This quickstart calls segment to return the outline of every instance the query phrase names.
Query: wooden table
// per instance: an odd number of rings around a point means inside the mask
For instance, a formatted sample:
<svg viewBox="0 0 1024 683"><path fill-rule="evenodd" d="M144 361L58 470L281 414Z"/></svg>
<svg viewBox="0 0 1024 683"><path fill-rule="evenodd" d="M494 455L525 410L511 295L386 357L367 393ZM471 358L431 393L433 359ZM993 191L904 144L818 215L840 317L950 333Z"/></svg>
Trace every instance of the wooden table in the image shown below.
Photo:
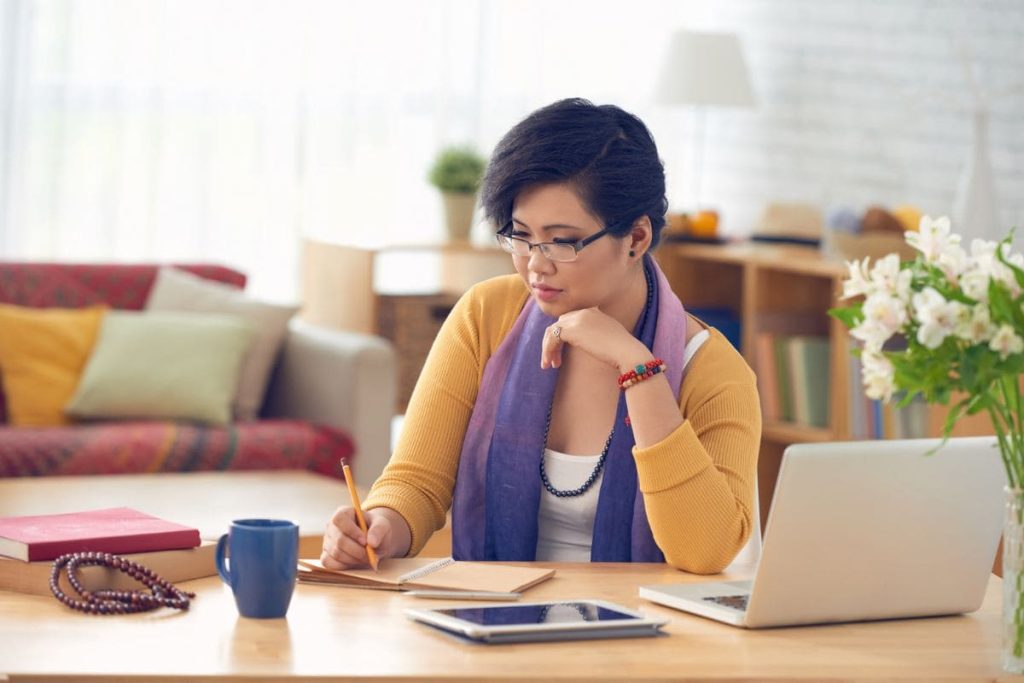
<svg viewBox="0 0 1024 683"><path fill-rule="evenodd" d="M298 585L287 619L262 621L238 618L229 590L213 577L183 584L199 593L189 613L162 612L118 617L92 617L72 613L52 599L0 592L0 681L5 672L11 682L78 679L97 680L152 680L169 675L197 680L221 679L275 681L306 677L342 681L484 680L489 681L697 680L1000 681L1000 579L993 577L982 610L966 616L753 631L746 631L671 610L638 599L638 584L703 580L659 565L558 564L555 578L528 591L529 599L603 598L671 619L666 636L657 638L490 646L469 643L404 618L403 608L446 603L418 600L402 594L325 586Z"/></svg>

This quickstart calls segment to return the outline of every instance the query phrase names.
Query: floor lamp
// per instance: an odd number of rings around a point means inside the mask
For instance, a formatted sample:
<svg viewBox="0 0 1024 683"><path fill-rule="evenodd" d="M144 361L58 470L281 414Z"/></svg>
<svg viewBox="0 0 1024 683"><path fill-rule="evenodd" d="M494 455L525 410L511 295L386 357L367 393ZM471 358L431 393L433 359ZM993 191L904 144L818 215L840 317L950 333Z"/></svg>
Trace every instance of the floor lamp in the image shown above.
<svg viewBox="0 0 1024 683"><path fill-rule="evenodd" d="M702 32L679 30L674 33L661 69L655 91L655 103L674 106L683 105L692 107L694 112L695 143L693 171L694 194L689 204L699 210L701 180L704 151L704 123L705 109L710 106L751 107L755 104L748 71L739 40L735 34Z"/></svg>

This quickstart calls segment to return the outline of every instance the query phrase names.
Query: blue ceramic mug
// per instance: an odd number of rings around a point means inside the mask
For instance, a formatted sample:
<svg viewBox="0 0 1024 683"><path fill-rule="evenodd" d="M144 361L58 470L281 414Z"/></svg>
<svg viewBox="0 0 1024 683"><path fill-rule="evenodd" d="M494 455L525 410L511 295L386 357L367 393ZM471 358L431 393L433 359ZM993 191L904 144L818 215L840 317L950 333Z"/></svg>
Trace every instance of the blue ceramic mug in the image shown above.
<svg viewBox="0 0 1024 683"><path fill-rule="evenodd" d="M231 587L239 613L245 618L280 618L286 615L294 588L297 572L299 531L297 525L289 521L266 519L243 519L232 522L229 533L220 537L216 550L216 561L218 572L223 581ZM229 561L224 557L229 546L231 551Z"/></svg>

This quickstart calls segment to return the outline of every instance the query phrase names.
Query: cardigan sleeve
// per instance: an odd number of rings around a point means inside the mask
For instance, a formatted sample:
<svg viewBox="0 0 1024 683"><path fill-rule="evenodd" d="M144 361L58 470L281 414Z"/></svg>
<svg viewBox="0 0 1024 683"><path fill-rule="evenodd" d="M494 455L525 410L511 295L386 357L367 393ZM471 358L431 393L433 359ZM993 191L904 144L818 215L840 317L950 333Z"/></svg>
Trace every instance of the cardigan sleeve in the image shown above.
<svg viewBox="0 0 1024 683"><path fill-rule="evenodd" d="M364 508L388 507L398 512L409 525L412 537L409 555L417 555L433 532L442 527L451 504L463 442L475 402L486 362L514 322L529 293L517 276L504 276L476 285L460 299L444 323L432 347L413 392L405 415L402 432L389 463L373 486L364 504Z"/></svg>
<svg viewBox="0 0 1024 683"><path fill-rule="evenodd" d="M717 573L726 567L744 545L752 530L754 491L761 427L761 417L755 377L742 358L717 330L712 330L712 336L692 360L681 387L680 400L684 422L660 442L645 448L634 448L639 484L654 537L669 564L678 569L701 574Z"/></svg>

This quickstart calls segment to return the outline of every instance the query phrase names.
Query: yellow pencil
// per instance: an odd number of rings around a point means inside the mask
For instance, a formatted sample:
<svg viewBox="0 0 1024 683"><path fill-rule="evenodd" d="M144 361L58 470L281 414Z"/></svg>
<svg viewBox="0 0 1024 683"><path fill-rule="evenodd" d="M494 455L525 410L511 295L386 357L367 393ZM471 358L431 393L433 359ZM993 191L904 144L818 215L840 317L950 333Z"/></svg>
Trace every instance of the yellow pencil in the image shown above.
<svg viewBox="0 0 1024 683"><path fill-rule="evenodd" d="M341 462L345 478L359 525L365 535L368 529L357 491L354 482L350 469L346 462L342 458ZM379 560L377 555L373 548L367 545L366 550L370 564L375 571L378 571Z"/></svg>

